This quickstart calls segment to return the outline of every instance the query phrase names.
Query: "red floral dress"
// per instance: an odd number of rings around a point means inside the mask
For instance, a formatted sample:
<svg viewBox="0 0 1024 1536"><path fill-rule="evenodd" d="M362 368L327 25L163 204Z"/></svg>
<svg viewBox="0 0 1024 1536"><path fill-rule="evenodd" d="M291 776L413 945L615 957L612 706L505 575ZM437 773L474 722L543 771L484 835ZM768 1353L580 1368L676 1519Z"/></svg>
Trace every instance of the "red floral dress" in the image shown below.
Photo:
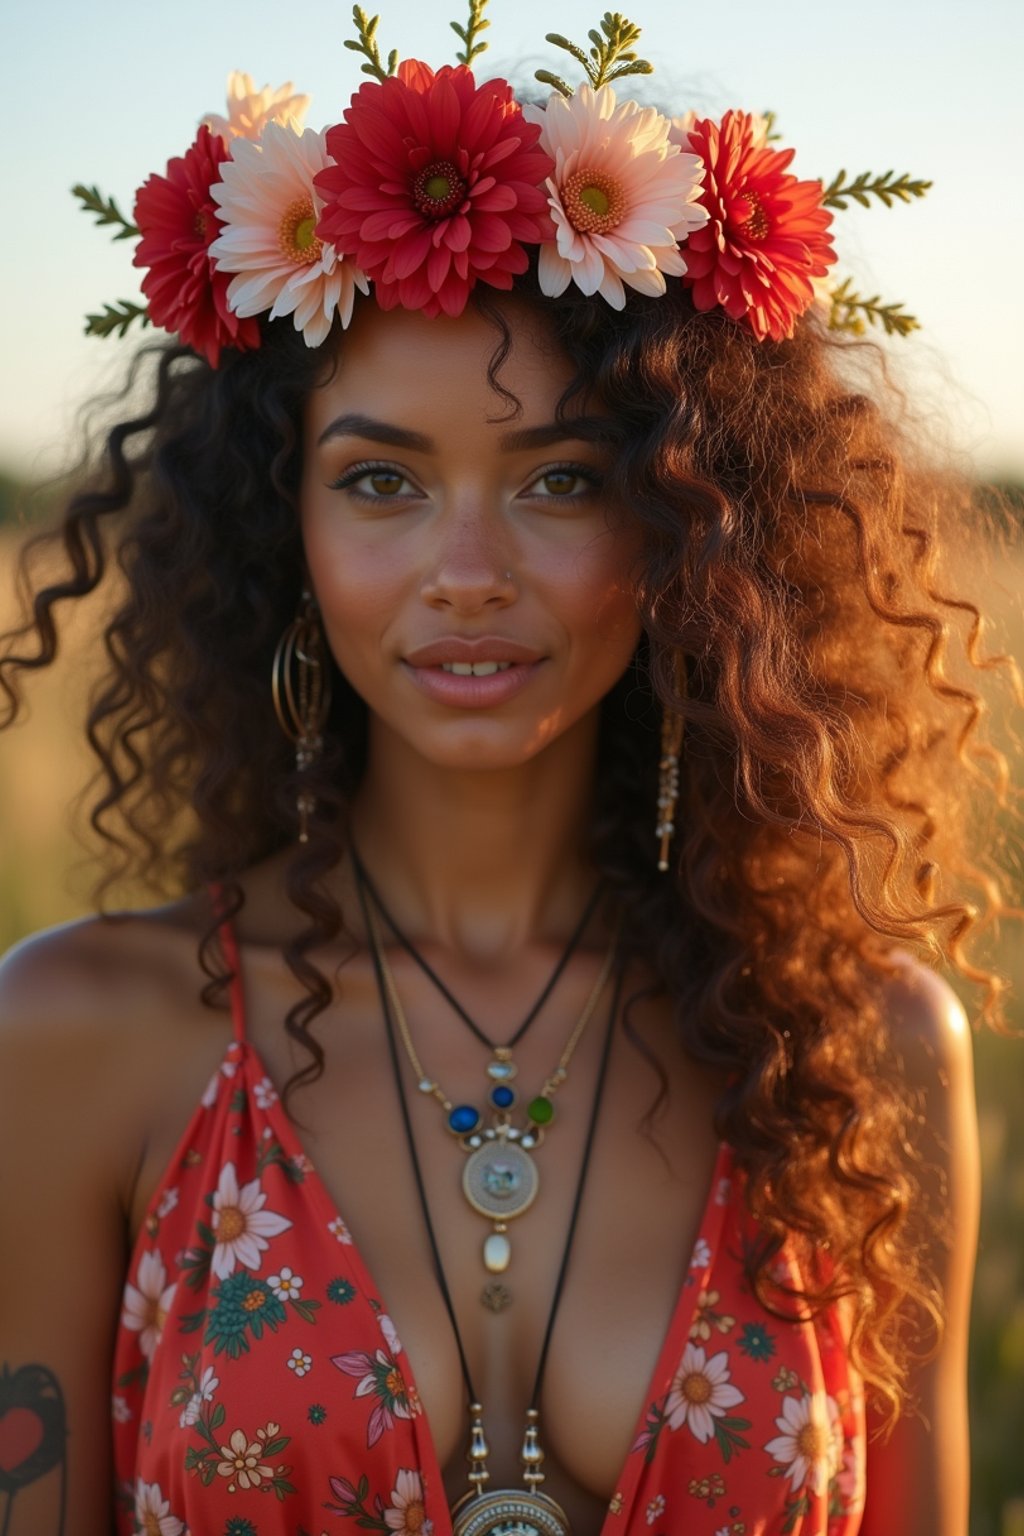
<svg viewBox="0 0 1024 1536"><path fill-rule="evenodd" d="M316 1536L333 1531L376 1531L382 1536L452 1536L439 1461L406 1355L371 1275L281 1107L276 1090L246 1034L242 983L234 934L228 922L220 930L232 980L233 1039L153 1195L130 1262L116 1340L112 1396L118 1532L160 1536ZM856 1536L864 1502L865 1435L862 1385L850 1363L840 1317L833 1311L813 1322L781 1322L763 1311L745 1283L740 1255L755 1233L741 1197L742 1174L722 1143L689 1267L599 1536ZM799 1279L791 1256L778 1261L780 1278Z"/></svg>

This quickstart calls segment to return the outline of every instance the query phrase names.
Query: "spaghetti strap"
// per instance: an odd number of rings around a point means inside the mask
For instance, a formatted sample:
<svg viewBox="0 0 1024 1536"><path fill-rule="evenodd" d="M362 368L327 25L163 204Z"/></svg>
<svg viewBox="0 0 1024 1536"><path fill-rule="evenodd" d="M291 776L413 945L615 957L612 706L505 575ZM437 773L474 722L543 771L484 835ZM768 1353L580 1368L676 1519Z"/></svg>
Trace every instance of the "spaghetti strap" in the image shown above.
<svg viewBox="0 0 1024 1536"><path fill-rule="evenodd" d="M233 1028L233 1035L236 1042L243 1042L247 1039L243 983L237 943L232 922L229 916L219 920L219 933L226 960L231 972L230 991ZM221 888L219 882L211 881L208 886L214 911L219 916L221 909Z"/></svg>

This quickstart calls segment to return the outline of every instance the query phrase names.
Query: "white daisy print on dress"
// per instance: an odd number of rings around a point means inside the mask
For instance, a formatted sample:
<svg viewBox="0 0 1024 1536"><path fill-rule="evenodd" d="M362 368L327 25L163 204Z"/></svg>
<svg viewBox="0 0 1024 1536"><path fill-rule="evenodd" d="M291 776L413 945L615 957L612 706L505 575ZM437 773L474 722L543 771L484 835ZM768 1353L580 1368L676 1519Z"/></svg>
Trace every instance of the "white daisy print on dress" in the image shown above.
<svg viewBox="0 0 1024 1536"><path fill-rule="evenodd" d="M212 1226L216 1242L210 1263L212 1272L218 1279L226 1279L239 1264L252 1272L261 1268L263 1251L269 1247L269 1240L292 1226L291 1220L265 1208L267 1197L257 1178L239 1187L234 1163L223 1166L213 1200Z"/></svg>

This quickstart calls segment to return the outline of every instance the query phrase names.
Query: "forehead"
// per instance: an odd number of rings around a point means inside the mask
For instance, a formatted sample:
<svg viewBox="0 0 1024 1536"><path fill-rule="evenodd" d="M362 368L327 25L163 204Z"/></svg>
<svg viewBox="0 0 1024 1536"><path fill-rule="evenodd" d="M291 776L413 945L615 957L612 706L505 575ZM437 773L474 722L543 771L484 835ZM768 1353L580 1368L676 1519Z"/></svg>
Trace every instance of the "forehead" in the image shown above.
<svg viewBox="0 0 1024 1536"><path fill-rule="evenodd" d="M349 328L340 335L334 371L310 393L307 403L307 423L315 434L344 409L402 425L414 426L428 436L444 438L462 430L490 426L496 436L501 428L494 418L530 423L551 420L559 397L573 376L573 367L541 316L521 302L505 300L499 307L510 333L510 350L497 371L498 382L521 402L522 414L488 382L488 367L503 339L497 324L470 306L459 316L425 317L421 312L398 309L383 312L371 300L358 305Z"/></svg>

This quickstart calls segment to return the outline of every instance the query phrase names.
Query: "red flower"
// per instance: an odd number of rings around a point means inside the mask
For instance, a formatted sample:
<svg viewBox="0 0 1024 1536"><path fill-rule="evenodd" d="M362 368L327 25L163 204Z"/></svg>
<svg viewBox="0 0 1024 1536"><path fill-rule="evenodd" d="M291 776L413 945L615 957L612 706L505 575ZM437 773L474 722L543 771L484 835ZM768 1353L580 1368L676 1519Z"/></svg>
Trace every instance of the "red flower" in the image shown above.
<svg viewBox="0 0 1024 1536"><path fill-rule="evenodd" d="M344 114L344 121L327 130L327 149L335 161L313 179L326 204L315 233L352 259L374 282L376 300L384 310L400 305L432 315L460 315L476 280L510 290L513 276L526 270L528 259L524 244L553 238L543 181L555 170L548 154L535 146L542 130L525 120L507 82L497 78L477 85L470 68L445 66L436 73L417 60L404 61L397 76L361 85Z"/></svg>
<svg viewBox="0 0 1024 1536"><path fill-rule="evenodd" d="M217 366L221 347L253 348L260 344L259 326L255 318L241 319L228 309L227 290L232 274L216 271L207 249L223 228L209 191L219 179L219 165L230 156L225 140L203 126L186 154L168 161L166 175L152 174L137 192L133 216L142 234L132 264L149 269L141 284L153 323L178 334L183 342L206 356L212 368Z"/></svg>
<svg viewBox="0 0 1024 1536"><path fill-rule="evenodd" d="M821 206L822 187L819 181L801 181L786 171L795 151L779 151L759 142L749 113L729 110L718 125L709 119L697 121L689 132L689 147L702 157L707 171L700 200L710 213L708 224L690 233L683 250L687 270L682 282L692 289L695 306L702 312L720 304L734 319L748 323L758 340L791 338L797 317L814 301L812 278L823 276L836 257L830 232L831 212Z"/></svg>

